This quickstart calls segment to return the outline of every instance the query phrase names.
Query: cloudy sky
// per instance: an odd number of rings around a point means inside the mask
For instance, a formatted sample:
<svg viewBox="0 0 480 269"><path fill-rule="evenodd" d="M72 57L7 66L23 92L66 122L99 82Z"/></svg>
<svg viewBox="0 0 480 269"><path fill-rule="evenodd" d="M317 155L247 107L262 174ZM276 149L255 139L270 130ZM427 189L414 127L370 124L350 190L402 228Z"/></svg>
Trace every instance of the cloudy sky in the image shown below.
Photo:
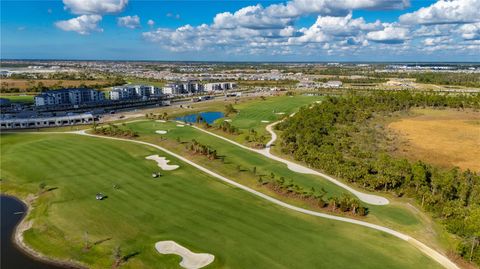
<svg viewBox="0 0 480 269"><path fill-rule="evenodd" d="M480 61L480 0L300 0L278 1L202 0L59 0L1 0L1 59L89 59L166 60L262 61Z"/></svg>

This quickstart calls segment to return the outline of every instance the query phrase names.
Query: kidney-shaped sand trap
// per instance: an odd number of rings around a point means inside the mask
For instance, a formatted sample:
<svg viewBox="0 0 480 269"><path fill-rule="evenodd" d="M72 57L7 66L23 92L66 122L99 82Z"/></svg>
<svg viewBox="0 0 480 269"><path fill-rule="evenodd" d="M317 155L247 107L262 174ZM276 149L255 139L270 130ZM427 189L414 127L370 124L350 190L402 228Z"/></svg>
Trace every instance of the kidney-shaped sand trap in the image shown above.
<svg viewBox="0 0 480 269"><path fill-rule="evenodd" d="M180 167L177 165L169 165L168 162L171 162L164 157L160 157L157 155L152 155L147 157L146 158L146 159L156 161L159 167L164 170L174 170L178 168Z"/></svg>
<svg viewBox="0 0 480 269"><path fill-rule="evenodd" d="M156 251L162 254L174 254L178 255L182 257L182 262L181 260L180 265L184 268L191 269L201 268L208 265L214 261L214 255L207 253L195 253L173 241L160 241L155 244Z"/></svg>
<svg viewBox="0 0 480 269"><path fill-rule="evenodd" d="M164 130L157 130L156 133L159 134L165 134L168 132Z"/></svg>
<svg viewBox="0 0 480 269"><path fill-rule="evenodd" d="M156 120L156 122L162 123L166 123L166 120Z"/></svg>

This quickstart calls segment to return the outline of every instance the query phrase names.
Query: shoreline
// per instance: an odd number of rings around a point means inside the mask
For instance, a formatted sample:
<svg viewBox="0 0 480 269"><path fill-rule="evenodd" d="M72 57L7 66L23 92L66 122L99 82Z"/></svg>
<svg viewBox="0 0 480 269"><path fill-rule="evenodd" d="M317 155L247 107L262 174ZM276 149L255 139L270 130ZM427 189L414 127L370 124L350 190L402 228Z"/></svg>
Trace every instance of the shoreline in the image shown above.
<svg viewBox="0 0 480 269"><path fill-rule="evenodd" d="M10 239L15 247L20 251L29 257L40 262L56 266L62 267L66 269L87 269L88 267L79 263L78 261L56 259L43 254L29 246L25 243L23 233L32 227L32 220L26 220L31 211L31 202L36 199L36 196L30 194L24 199L20 198L16 196L4 193L0 193L0 195L8 197L17 200L22 203L25 208L25 212L21 220L15 227L13 231Z"/></svg>

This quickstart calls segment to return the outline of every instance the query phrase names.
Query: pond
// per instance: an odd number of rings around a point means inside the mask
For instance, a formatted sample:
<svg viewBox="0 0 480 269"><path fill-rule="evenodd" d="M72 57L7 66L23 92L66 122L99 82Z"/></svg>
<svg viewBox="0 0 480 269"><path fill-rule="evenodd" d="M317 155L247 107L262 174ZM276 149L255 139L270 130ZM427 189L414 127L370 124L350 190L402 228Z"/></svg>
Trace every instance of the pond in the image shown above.
<svg viewBox="0 0 480 269"><path fill-rule="evenodd" d="M183 121L189 123L196 123L199 116L206 122L209 124L211 124L216 120L224 117L224 113L220 112L200 112L202 113L198 113L186 115L181 117L177 117L176 120Z"/></svg>
<svg viewBox="0 0 480 269"><path fill-rule="evenodd" d="M5 269L57 269L64 268L55 265L44 263L33 258L24 253L23 251L19 250L12 240L13 233L16 226L23 218L27 209L25 205L19 200L12 197L0 195L0 202L1 224L1 247L0 268Z"/></svg>

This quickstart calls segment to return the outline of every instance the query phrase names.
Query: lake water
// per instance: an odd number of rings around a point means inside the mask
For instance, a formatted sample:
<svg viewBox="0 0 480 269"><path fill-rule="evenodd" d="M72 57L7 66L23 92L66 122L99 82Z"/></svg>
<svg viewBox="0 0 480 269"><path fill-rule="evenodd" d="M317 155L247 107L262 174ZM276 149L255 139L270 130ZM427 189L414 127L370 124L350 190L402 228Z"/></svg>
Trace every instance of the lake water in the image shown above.
<svg viewBox="0 0 480 269"><path fill-rule="evenodd" d="M200 116L204 119L204 121L208 123L209 124L211 124L216 120L224 117L224 113L220 112L200 112L202 113L197 113L184 116L176 118L176 120L183 121L189 123L196 123L197 121L197 117Z"/></svg>
<svg viewBox="0 0 480 269"><path fill-rule="evenodd" d="M26 206L20 201L12 197L1 195L0 200L1 226L1 246L0 269L61 269L62 267L41 262L34 259L27 255L16 247L16 246L12 241L12 236L14 229L24 216L26 211Z"/></svg>

